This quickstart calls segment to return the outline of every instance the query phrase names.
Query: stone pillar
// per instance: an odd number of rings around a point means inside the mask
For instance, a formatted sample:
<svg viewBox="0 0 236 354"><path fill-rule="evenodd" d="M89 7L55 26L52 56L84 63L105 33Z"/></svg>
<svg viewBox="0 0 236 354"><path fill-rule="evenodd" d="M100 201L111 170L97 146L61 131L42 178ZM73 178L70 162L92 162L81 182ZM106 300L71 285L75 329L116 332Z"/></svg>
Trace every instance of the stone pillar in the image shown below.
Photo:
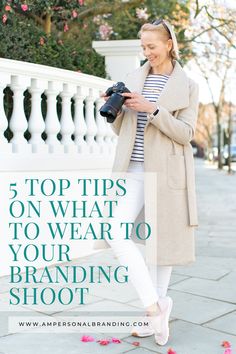
<svg viewBox="0 0 236 354"><path fill-rule="evenodd" d="M123 81L127 74L131 72L140 66L140 62L145 58L142 53L142 49L140 44L140 40L113 40L111 41L93 41L92 45L96 52L104 56L105 56L106 71L108 78L114 81Z"/></svg>

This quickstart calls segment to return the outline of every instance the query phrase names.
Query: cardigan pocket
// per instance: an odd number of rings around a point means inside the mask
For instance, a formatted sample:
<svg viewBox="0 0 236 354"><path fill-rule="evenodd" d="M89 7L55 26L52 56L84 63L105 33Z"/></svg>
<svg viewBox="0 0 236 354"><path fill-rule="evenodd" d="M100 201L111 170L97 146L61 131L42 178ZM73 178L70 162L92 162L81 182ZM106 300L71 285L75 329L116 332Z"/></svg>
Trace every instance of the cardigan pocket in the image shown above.
<svg viewBox="0 0 236 354"><path fill-rule="evenodd" d="M168 158L168 173L167 171L168 177L167 175L168 183L169 187L173 189L186 189L186 178L185 163L185 159L183 155L179 155L175 154L176 155L170 155Z"/></svg>

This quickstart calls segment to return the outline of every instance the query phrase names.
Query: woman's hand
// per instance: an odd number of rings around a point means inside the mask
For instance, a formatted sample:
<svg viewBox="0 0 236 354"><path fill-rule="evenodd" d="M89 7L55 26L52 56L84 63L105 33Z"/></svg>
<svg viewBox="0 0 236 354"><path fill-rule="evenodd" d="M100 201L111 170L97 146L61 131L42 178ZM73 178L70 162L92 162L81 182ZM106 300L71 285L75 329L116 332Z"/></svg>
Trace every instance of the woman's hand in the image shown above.
<svg viewBox="0 0 236 354"><path fill-rule="evenodd" d="M140 94L138 93L133 92L129 93L123 93L122 96L127 97L124 103L125 106L138 112L153 113L156 109L156 104L148 100L143 96Z"/></svg>
<svg viewBox="0 0 236 354"><path fill-rule="evenodd" d="M110 96L106 96L106 93L101 93L100 96L102 98L106 101L108 100Z"/></svg>

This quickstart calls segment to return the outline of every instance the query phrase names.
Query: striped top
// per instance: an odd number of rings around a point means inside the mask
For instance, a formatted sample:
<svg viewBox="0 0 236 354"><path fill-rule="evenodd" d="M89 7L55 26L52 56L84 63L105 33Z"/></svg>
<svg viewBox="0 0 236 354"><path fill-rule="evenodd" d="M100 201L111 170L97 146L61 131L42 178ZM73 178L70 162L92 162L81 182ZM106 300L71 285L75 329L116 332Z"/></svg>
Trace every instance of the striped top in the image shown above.
<svg viewBox="0 0 236 354"><path fill-rule="evenodd" d="M151 102L156 102L160 95L169 77L168 75L156 74L149 74L146 78L142 92L142 95ZM140 161L140 162L144 161L144 131L147 121L147 113L143 112L138 112L137 117L137 125L136 136L131 158L132 161Z"/></svg>

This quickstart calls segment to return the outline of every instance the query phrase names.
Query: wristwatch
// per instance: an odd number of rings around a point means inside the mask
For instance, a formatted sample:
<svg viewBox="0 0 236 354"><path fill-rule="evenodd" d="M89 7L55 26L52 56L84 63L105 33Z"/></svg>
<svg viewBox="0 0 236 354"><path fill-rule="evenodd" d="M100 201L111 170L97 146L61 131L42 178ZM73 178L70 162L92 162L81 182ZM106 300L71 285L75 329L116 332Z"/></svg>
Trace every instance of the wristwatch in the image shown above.
<svg viewBox="0 0 236 354"><path fill-rule="evenodd" d="M157 108L153 113L149 114L149 118L150 120L154 119L157 114L158 114L159 110L159 108Z"/></svg>

